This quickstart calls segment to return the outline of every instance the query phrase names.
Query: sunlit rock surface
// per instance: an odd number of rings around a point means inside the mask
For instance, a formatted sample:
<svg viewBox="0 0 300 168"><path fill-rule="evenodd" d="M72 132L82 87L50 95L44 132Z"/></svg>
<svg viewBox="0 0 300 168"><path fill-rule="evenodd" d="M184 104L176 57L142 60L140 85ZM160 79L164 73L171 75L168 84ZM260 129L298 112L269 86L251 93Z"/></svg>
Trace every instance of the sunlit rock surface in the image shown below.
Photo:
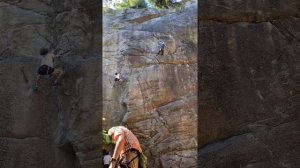
<svg viewBox="0 0 300 168"><path fill-rule="evenodd" d="M112 13L105 13L103 20L104 29L103 44L103 115L106 119L102 126L106 129L114 125L124 124L136 134L140 141L143 149L149 160L149 166L159 168L159 167L172 168L197 167L197 5L195 4L181 10L162 10L158 11L153 9L129 9L124 11ZM164 56L156 56L158 49L158 42L161 40L166 43L166 47ZM113 87L114 73L120 72L125 79L125 81Z"/></svg>

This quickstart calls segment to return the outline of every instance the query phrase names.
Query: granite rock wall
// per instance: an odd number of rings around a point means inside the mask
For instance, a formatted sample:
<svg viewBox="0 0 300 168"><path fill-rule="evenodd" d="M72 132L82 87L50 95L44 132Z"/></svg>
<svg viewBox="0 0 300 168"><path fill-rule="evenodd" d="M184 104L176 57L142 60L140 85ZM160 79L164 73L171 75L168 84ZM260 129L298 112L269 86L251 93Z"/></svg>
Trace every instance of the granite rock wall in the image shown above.
<svg viewBox="0 0 300 168"><path fill-rule="evenodd" d="M236 167L255 168L267 167L278 168L288 167L293 168L299 167L299 147L298 143L300 139L299 132L299 85L300 23L299 17L300 5L299 1L290 0L286 1L281 0L271 1L238 1L217 0L213 1L200 1L199 18L199 89L198 98L199 106L198 121L199 168L232 168Z"/></svg>
<svg viewBox="0 0 300 168"><path fill-rule="evenodd" d="M98 167L101 163L100 125L101 119L100 95L101 55L101 41L102 37L101 30L100 2L90 0L86 1L54 0L28 0L16 1L0 0L0 76L1 80L0 99L0 167L44 168L89 167ZM45 77L41 80L38 92L33 91L35 74L40 62L39 51L41 47L53 49L58 54L64 54L61 58L55 60L55 67L62 67L65 72L61 87L52 87L53 78Z"/></svg>

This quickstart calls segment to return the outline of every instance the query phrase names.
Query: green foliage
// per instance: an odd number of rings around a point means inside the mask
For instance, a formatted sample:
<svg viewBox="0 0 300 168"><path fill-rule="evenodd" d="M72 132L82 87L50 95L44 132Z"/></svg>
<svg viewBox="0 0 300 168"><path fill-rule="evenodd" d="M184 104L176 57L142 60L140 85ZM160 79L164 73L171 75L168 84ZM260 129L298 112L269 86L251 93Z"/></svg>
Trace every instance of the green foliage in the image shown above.
<svg viewBox="0 0 300 168"><path fill-rule="evenodd" d="M178 8L182 6L182 3L172 3L172 1L170 0L149 0L149 2L153 4L158 8Z"/></svg>
<svg viewBox="0 0 300 168"><path fill-rule="evenodd" d="M181 2L177 2L173 3L172 0L148 0L150 4L151 3L155 7L160 9L165 8L172 8L176 10L182 10L182 9L187 1L190 1L188 0L182 0ZM146 1L144 0L127 0L127 1L122 3L116 4L115 5L116 10L122 10L132 8L146 8L148 7ZM104 7L103 10L104 12L108 12L110 11L109 9Z"/></svg>
<svg viewBox="0 0 300 168"><path fill-rule="evenodd" d="M103 7L103 9L102 9L104 13L108 13L110 10L111 9L107 7Z"/></svg>
<svg viewBox="0 0 300 168"><path fill-rule="evenodd" d="M128 2L121 3L116 5L116 8L120 10L121 9L136 8L146 8L147 6L145 0L128 0Z"/></svg>
<svg viewBox="0 0 300 168"><path fill-rule="evenodd" d="M138 154L139 162L139 166L138 167L144 168L148 168L148 158L146 157L147 156L139 152Z"/></svg>
<svg viewBox="0 0 300 168"><path fill-rule="evenodd" d="M189 43L197 44L197 34L196 33L192 33L192 32L188 34L187 35L185 40Z"/></svg>
<svg viewBox="0 0 300 168"><path fill-rule="evenodd" d="M102 144L104 149L108 149L109 145L110 145L111 141L108 135L106 130L102 130Z"/></svg>

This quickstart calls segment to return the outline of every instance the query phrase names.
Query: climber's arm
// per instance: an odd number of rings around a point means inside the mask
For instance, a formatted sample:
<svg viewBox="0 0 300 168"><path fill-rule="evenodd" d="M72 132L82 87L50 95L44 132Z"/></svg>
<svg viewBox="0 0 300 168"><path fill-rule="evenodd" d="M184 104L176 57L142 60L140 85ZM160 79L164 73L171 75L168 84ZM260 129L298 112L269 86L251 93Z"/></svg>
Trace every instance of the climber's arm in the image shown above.
<svg viewBox="0 0 300 168"><path fill-rule="evenodd" d="M56 58L61 57L61 54L54 54L54 50L53 49L50 53L52 57L52 58Z"/></svg>
<svg viewBox="0 0 300 168"><path fill-rule="evenodd" d="M118 135L115 147L114 153L112 158L113 158L117 160L118 160L119 157L123 146L124 146L125 138L124 140L124 136L125 135L121 134L119 135ZM112 161L110 167L110 168L114 168L116 163L116 161Z"/></svg>

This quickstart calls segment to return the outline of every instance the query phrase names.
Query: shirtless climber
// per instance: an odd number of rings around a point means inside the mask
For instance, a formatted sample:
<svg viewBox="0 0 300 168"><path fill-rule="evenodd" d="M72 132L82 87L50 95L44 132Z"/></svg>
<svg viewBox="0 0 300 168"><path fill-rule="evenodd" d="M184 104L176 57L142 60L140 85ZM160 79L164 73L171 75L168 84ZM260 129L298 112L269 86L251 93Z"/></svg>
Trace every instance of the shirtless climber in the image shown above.
<svg viewBox="0 0 300 168"><path fill-rule="evenodd" d="M40 53L41 56L43 56L41 63L38 69L36 77L35 90L39 89L38 88L38 84L41 75L46 75L53 76L55 77L54 86L60 85L62 84L58 82L60 78L61 78L64 73L64 72L62 69L56 68L53 67L53 59L56 58L60 57L62 55L56 55L52 53L54 52L48 52L48 49L44 48L41 48Z"/></svg>
<svg viewBox="0 0 300 168"><path fill-rule="evenodd" d="M159 46L159 51L156 56L158 56L160 53L163 57L164 53L164 49L166 46L164 42L162 41L160 41Z"/></svg>

